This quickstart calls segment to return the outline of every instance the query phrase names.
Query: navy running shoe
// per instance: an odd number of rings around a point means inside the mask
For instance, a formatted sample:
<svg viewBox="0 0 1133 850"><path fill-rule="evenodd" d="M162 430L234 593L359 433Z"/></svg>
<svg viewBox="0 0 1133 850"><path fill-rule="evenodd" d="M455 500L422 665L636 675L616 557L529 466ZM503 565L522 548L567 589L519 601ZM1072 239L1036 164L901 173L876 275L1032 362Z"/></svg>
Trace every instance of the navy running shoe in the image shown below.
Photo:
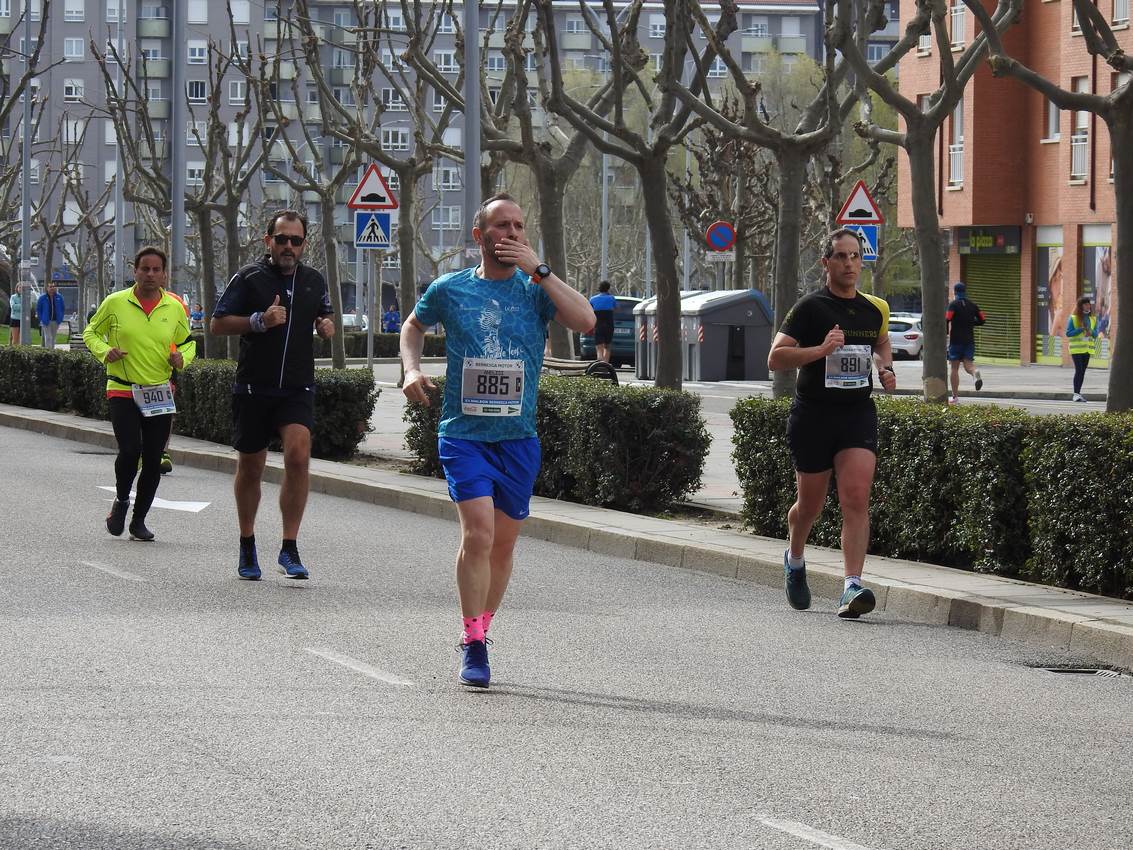
<svg viewBox="0 0 1133 850"><path fill-rule="evenodd" d="M258 581L261 579L261 570L258 561L257 551L254 544L250 546L241 545L238 566L238 575L241 580Z"/></svg>
<svg viewBox="0 0 1133 850"><path fill-rule="evenodd" d="M785 589L787 598L791 607L796 610L807 610L811 604L811 594L806 577L805 565L796 569L790 567L788 560L788 553L784 552L784 561Z"/></svg>
<svg viewBox="0 0 1133 850"><path fill-rule="evenodd" d="M129 525L129 535L130 539L144 542L150 542L154 541L155 537L154 533L147 528L143 520L134 518Z"/></svg>
<svg viewBox="0 0 1133 850"><path fill-rule="evenodd" d="M126 517L130 504L129 500L121 500L115 499L113 503L111 511L106 518L106 527L109 533L114 536L121 536L125 529Z"/></svg>
<svg viewBox="0 0 1133 850"><path fill-rule="evenodd" d="M298 580L305 580L309 578L309 574L307 570L301 562L297 551L281 550L278 559L279 571L288 578Z"/></svg>
<svg viewBox="0 0 1133 850"><path fill-rule="evenodd" d="M857 585L852 585L844 591L841 598L837 616L846 619L855 619L872 611L876 605L876 599L874 594L870 589Z"/></svg>
<svg viewBox="0 0 1133 850"><path fill-rule="evenodd" d="M459 680L461 684L472 687L485 689L489 687L490 677L490 670L486 643L482 641L474 641L462 644L458 648L462 653L462 659Z"/></svg>

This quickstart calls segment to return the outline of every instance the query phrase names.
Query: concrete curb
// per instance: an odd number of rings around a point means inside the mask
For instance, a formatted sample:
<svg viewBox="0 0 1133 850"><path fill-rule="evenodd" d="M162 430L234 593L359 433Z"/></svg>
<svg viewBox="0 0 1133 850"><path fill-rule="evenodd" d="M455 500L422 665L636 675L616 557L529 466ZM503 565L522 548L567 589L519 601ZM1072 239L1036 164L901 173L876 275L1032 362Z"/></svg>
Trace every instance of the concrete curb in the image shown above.
<svg viewBox="0 0 1133 850"><path fill-rule="evenodd" d="M974 630L1047 649L1092 657L1106 665L1133 671L1133 604L999 577L871 556L866 563L867 582L877 595L879 609L906 621ZM630 514L535 497L524 535L580 549L781 588L783 542L730 530ZM311 462L310 484L312 491L433 517L455 518L444 481L316 459ZM0 405L0 425L108 448L117 446L109 423L65 414ZM808 579L818 607L834 608L842 590L841 555L837 550L808 548ZM176 464L224 472L235 470L236 453L227 447L176 435L169 451ZM282 459L270 453L264 479L278 483L282 476Z"/></svg>

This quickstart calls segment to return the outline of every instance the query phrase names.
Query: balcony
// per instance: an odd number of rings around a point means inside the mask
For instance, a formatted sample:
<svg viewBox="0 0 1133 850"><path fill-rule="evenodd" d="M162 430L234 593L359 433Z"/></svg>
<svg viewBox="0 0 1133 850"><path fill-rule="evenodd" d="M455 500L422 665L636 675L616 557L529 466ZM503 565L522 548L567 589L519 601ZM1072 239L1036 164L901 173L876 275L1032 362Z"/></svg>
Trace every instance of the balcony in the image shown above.
<svg viewBox="0 0 1133 850"><path fill-rule="evenodd" d="M1088 176L1088 155L1089 137L1088 130L1080 129L1074 131L1071 137L1071 162L1070 179L1085 181Z"/></svg>
<svg viewBox="0 0 1133 850"><path fill-rule="evenodd" d="M159 99L150 99L146 101L146 111L150 118L159 119L169 119L171 112L171 105L169 100Z"/></svg>
<svg viewBox="0 0 1133 850"><path fill-rule="evenodd" d="M168 79L171 74L171 61L167 59L150 59L140 63L141 76L145 79Z"/></svg>
<svg viewBox="0 0 1133 850"><path fill-rule="evenodd" d="M769 36L750 36L744 35L741 40L741 51L745 53L770 53L773 47L773 39Z"/></svg>
<svg viewBox="0 0 1133 850"><path fill-rule="evenodd" d="M7 17L0 18L0 35L5 35L11 32L13 27L13 18L9 16Z"/></svg>
<svg viewBox="0 0 1133 850"><path fill-rule="evenodd" d="M347 224L339 224L335 226L335 232L337 240L341 243L346 243L353 244L355 237L354 226L351 222Z"/></svg>
<svg viewBox="0 0 1133 850"><path fill-rule="evenodd" d="M171 21L167 18L142 18L137 21L137 34L139 38L168 38L171 34Z"/></svg>
<svg viewBox="0 0 1133 850"><path fill-rule="evenodd" d="M780 36L778 39L778 49L781 54L798 54L806 52L806 38L802 36Z"/></svg>
<svg viewBox="0 0 1133 850"><path fill-rule="evenodd" d="M155 140L151 148L144 140L139 144L138 148L141 156L148 159L164 159L167 154L166 142L163 140Z"/></svg>
<svg viewBox="0 0 1133 850"><path fill-rule="evenodd" d="M281 81L290 81L296 79L296 64L291 61L279 61L278 71L274 78Z"/></svg>
<svg viewBox="0 0 1133 850"><path fill-rule="evenodd" d="M315 191L305 191L301 193L302 202L306 203L321 203L321 196L319 192Z"/></svg>
<svg viewBox="0 0 1133 850"><path fill-rule="evenodd" d="M340 165L344 163L348 160L349 148L342 146L332 146L330 152L330 162L336 165Z"/></svg>
<svg viewBox="0 0 1133 850"><path fill-rule="evenodd" d="M264 199L273 201L288 202L292 195L292 190L289 185L281 181L277 182L265 182L263 189Z"/></svg>
<svg viewBox="0 0 1133 850"><path fill-rule="evenodd" d="M952 187L962 186L964 181L964 142L949 145L949 185Z"/></svg>
<svg viewBox="0 0 1133 850"><path fill-rule="evenodd" d="M291 100L287 101L278 101L267 114L273 117L277 115L288 120L297 120L299 117L299 107L295 101Z"/></svg>
<svg viewBox="0 0 1133 850"><path fill-rule="evenodd" d="M338 86L349 85L353 82L355 75L355 66L347 67L333 67L330 71L330 84Z"/></svg>
<svg viewBox="0 0 1133 850"><path fill-rule="evenodd" d="M560 40L560 49L565 50L575 50L590 51L593 46L593 35L588 31L580 33L564 33Z"/></svg>

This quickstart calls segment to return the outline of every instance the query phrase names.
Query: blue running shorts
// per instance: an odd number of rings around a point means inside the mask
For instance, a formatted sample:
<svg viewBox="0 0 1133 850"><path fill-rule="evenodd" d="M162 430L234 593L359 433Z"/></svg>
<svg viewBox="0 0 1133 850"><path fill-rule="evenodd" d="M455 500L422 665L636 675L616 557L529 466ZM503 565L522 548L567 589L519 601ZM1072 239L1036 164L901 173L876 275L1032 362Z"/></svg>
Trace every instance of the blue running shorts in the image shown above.
<svg viewBox="0 0 1133 850"><path fill-rule="evenodd" d="M947 360L951 362L958 361L974 361L975 357L975 341L967 343L961 343L949 344L947 350Z"/></svg>
<svg viewBox="0 0 1133 850"><path fill-rule="evenodd" d="M495 508L515 520L523 520L528 516L530 500L541 463L541 446L537 437L491 442L439 437L438 450L452 500L458 502L485 496L492 497Z"/></svg>

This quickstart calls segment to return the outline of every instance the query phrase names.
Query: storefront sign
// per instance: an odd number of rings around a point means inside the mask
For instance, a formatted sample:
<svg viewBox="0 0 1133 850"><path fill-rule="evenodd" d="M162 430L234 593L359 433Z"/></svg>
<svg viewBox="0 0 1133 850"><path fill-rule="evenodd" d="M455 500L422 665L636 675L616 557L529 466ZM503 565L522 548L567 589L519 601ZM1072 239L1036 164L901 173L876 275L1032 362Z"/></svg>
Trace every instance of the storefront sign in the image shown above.
<svg viewBox="0 0 1133 850"><path fill-rule="evenodd" d="M993 254L1019 254L1021 246L1021 227L957 227L956 231L958 248L958 253L962 255Z"/></svg>

